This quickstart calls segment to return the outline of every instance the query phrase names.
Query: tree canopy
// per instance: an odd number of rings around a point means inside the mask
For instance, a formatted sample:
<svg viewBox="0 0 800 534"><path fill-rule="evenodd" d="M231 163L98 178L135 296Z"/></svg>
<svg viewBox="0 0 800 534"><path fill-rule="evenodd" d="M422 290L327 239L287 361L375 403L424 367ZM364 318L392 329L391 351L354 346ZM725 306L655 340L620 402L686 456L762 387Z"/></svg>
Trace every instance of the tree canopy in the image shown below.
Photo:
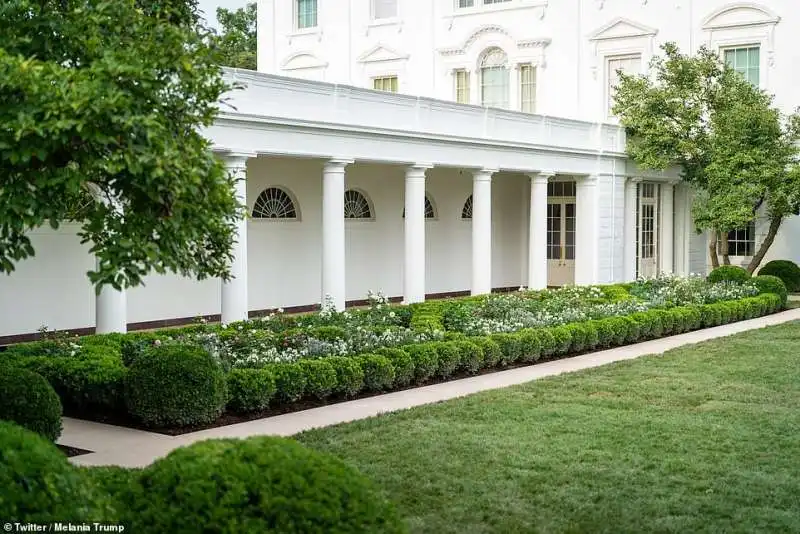
<svg viewBox="0 0 800 534"><path fill-rule="evenodd" d="M235 198L230 177L199 130L214 121L221 96L227 89L194 0L6 0L0 4L0 160L0 272L12 272L18 262L35 254L29 231L48 224L56 229L69 218L80 225L79 235L99 260L97 269L87 274L98 290L107 283L116 288L137 285L148 272L172 272L197 278L218 277L228 280L235 225L242 208Z"/></svg>
<svg viewBox="0 0 800 534"><path fill-rule="evenodd" d="M257 3L249 3L246 7L233 10L222 8L217 8L216 15L222 31L214 39L220 58L220 62L224 66L254 70L257 70Z"/></svg>
<svg viewBox="0 0 800 534"><path fill-rule="evenodd" d="M800 206L800 169L797 164L799 132L797 114L786 118L773 104L773 97L755 87L722 61L716 53L702 47L695 56L682 55L676 45L669 43L662 47L665 56L652 59L649 75L632 76L622 73L613 111L628 131L628 154L641 168L662 170L672 165L680 166L683 178L694 188L693 218L698 231L709 230L713 238L709 251L713 265L718 265L716 236L726 242L729 231L745 227L763 213L770 219L770 229L749 267L750 272L755 270L771 244L784 218L797 213ZM728 264L727 247L723 247L723 261Z"/></svg>

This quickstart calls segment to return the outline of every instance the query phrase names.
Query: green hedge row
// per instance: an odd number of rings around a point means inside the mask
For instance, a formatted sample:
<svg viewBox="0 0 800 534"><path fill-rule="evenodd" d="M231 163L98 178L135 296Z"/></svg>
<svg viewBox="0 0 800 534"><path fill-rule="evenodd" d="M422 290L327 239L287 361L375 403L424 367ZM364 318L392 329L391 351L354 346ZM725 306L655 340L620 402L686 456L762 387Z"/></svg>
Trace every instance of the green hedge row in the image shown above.
<svg viewBox="0 0 800 534"><path fill-rule="evenodd" d="M0 508L5 523L50 523L67 520L80 523L98 522L123 525L126 531L155 533L238 532L257 533L280 532L371 533L399 534L409 531L393 504L386 500L369 480L337 458L305 448L293 440L273 437L259 437L242 440L207 440L174 451L144 469L127 469L119 467L78 467L71 465L64 454L43 438L14 424L0 420L0 455L4 465L0 472Z"/></svg>
<svg viewBox="0 0 800 534"><path fill-rule="evenodd" d="M756 297L698 306L655 309L622 317L613 317L548 328L529 329L483 337L468 337L461 335L449 335L445 341L416 344L352 357L336 357L290 363L272 364L262 369L242 370L229 374L229 409L244 410L264 408L273 402L290 403L305 397L324 399L335 394L352 396L364 391L383 391L421 384L434 380L445 380L457 373L477 373L481 370L521 363L532 363L544 358L555 358L590 350L617 346L761 316L779 310L782 305L781 297L774 294L763 294Z"/></svg>
<svg viewBox="0 0 800 534"><path fill-rule="evenodd" d="M129 414L152 427L194 425L211 422L224 411L244 413L262 410L274 404L290 404L303 399L326 399L332 396L351 397L363 392L381 392L446 379L458 373L473 374L488 369L564 356L589 350L611 347L755 317L774 312L783 306L785 296L765 292L757 297L706 305L656 309L631 315L481 337L470 337L448 331L443 341L380 349L368 354L332 357L269 365L260 369L238 369L224 374L207 353L192 347L168 345L154 348L151 333L91 337L82 342L84 349L76 356L54 356L41 351L47 344L39 344L39 352L30 352L30 346L13 347L2 359L39 373L54 387L68 413L87 414ZM427 304L418 306L434 317L436 306ZM763 290L775 285L775 281L763 276ZM328 333L332 338L342 333L333 326Z"/></svg>

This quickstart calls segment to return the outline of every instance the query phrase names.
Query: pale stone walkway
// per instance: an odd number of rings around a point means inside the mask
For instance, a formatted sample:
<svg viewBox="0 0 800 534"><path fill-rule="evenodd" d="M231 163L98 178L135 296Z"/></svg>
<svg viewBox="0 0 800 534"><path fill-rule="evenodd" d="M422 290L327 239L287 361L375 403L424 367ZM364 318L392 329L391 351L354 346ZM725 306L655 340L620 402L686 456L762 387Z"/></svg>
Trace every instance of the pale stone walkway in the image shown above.
<svg viewBox="0 0 800 534"><path fill-rule="evenodd" d="M71 459L77 465L116 465L134 467L145 466L174 449L200 440L214 438L240 438L261 435L274 435L289 436L305 430L372 417L380 414L460 397L482 391L520 384L541 378L598 366L651 354L659 354L677 347L800 319L800 308L765 317L736 323L565 359L428 386L238 424L206 430L174 437L69 418L64 418L64 430L59 443L96 452Z"/></svg>

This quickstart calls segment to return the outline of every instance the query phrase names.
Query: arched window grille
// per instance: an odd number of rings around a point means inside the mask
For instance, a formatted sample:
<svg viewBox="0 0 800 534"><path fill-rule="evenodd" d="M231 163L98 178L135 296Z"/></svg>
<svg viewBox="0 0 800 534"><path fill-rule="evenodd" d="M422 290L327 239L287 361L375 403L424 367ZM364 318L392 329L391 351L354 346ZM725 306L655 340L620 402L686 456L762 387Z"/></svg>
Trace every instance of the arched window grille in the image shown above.
<svg viewBox="0 0 800 534"><path fill-rule="evenodd" d="M364 194L356 190L350 190L345 191L344 206L344 217L347 219L372 219L373 217L372 210L368 201Z"/></svg>
<svg viewBox="0 0 800 534"><path fill-rule="evenodd" d="M260 194L255 203L252 213L252 217L258 219L298 219L298 214L297 209L294 202L288 192L281 188L277 187L268 187Z"/></svg>

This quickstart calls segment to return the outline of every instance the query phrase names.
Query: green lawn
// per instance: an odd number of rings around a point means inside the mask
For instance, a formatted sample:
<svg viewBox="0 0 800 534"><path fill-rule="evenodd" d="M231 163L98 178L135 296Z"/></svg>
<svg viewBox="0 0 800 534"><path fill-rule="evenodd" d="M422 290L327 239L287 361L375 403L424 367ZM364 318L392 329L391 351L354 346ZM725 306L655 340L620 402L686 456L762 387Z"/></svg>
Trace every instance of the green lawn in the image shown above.
<svg viewBox="0 0 800 534"><path fill-rule="evenodd" d="M297 438L307 445L339 455L373 479L398 504L413 533L535 532L638 533L646 532L707 533L800 532L800 322L671 351L665 355L631 361L345 425L304 433Z"/></svg>

